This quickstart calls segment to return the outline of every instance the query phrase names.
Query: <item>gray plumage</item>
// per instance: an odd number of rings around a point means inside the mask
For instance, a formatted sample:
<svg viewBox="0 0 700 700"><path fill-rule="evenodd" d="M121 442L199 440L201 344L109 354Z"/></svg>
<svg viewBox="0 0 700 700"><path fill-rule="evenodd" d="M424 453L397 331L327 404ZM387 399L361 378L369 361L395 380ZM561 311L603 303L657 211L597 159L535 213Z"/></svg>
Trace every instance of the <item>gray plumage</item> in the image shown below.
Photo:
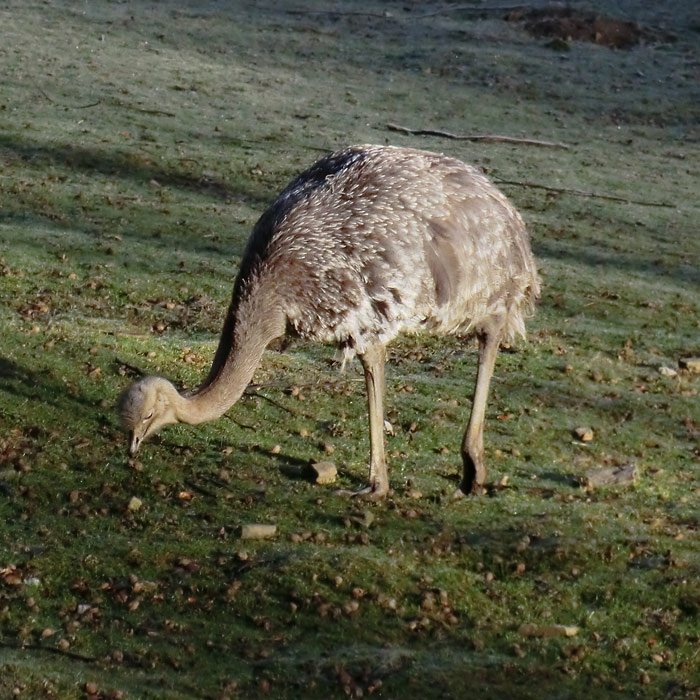
<svg viewBox="0 0 700 700"><path fill-rule="evenodd" d="M241 396L270 340L288 331L307 339L338 345L345 362L358 353L363 364L368 390L371 440L370 493L378 498L388 491L382 436L384 347L400 333L426 332L440 334L475 332L480 342L479 372L470 422L462 444L465 473L461 491L470 491L484 483L482 432L486 397L499 342L525 334L524 321L539 293L539 282L525 224L516 210L479 170L446 156L406 148L356 145L323 158L292 181L257 222L245 251L221 339L209 376L193 396L183 397L165 380L151 377L136 383L123 397L120 409L132 434L132 450L160 425L177 420L194 423L218 417ZM167 421L153 420L154 414L167 415ZM143 429L145 416L151 414L151 422ZM144 399L151 389L156 398Z"/></svg>

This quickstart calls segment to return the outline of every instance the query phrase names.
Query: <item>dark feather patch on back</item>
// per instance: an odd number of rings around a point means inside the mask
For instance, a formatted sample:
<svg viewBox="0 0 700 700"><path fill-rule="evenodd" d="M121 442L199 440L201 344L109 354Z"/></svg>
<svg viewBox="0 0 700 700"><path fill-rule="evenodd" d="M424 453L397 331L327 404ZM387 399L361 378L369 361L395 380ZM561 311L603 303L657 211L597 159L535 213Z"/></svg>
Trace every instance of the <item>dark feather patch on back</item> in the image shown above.
<svg viewBox="0 0 700 700"><path fill-rule="evenodd" d="M349 148L345 150L331 154L319 160L308 169L297 176L277 197L256 223L244 253L234 293L234 299L242 292L240 281L247 279L259 260L263 258L268 245L288 213L315 190L325 185L329 177L335 175L345 168L356 165L365 158L362 148Z"/></svg>

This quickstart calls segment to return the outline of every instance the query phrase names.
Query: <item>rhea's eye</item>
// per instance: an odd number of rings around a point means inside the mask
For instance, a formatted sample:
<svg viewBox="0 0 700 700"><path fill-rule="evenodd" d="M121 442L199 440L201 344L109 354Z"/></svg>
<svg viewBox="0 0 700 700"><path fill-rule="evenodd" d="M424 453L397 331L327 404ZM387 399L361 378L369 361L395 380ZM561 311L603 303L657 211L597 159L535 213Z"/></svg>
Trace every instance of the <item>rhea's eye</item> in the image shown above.
<svg viewBox="0 0 700 700"><path fill-rule="evenodd" d="M151 411L144 417L143 422L145 423L149 421L153 416L153 411Z"/></svg>

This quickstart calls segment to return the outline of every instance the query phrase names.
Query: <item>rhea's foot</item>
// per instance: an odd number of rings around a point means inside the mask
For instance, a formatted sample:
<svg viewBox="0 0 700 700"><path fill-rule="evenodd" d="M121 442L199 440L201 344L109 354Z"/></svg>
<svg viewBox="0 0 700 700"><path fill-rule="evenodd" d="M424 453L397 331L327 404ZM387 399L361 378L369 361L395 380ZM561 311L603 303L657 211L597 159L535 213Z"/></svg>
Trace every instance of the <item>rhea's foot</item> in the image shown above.
<svg viewBox="0 0 700 700"><path fill-rule="evenodd" d="M452 500L458 500L469 495L482 495L486 492L484 487L485 475L485 468L475 468L470 459L469 463L465 460L466 466L462 481L459 486L452 495Z"/></svg>
<svg viewBox="0 0 700 700"><path fill-rule="evenodd" d="M477 485L475 484L470 487L465 487L464 485L460 485L453 493L451 497L452 501L460 500L468 496L476 496L485 495L487 492L485 487L481 484Z"/></svg>
<svg viewBox="0 0 700 700"><path fill-rule="evenodd" d="M483 494L486 477L486 471L483 459L483 455L482 451L476 452L473 457L468 451L463 451L462 455L464 468L463 473L463 478L456 492L461 492L463 496L472 494L477 495ZM460 497L455 494L456 499Z"/></svg>

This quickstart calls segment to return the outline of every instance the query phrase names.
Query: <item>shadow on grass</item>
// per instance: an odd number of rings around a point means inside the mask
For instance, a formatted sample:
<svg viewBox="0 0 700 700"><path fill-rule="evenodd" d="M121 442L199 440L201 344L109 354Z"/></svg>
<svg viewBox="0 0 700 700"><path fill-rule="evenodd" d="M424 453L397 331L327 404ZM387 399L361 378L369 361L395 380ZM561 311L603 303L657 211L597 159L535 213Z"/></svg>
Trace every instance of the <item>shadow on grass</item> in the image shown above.
<svg viewBox="0 0 700 700"><path fill-rule="evenodd" d="M14 136L0 135L0 151L5 151L6 158L17 158L35 167L53 166L64 167L74 171L81 171L87 174L98 174L132 180L145 184L155 181L161 185L194 192L224 200L235 199L258 204L263 200L259 194L201 174L190 173L161 166L154 163L149 156L132 150L104 149L89 148L71 144L59 144L47 145L23 140Z"/></svg>
<svg viewBox="0 0 700 700"><path fill-rule="evenodd" d="M65 385L51 377L47 371L34 371L24 366L5 358L0 358L0 394L12 395L18 399L49 406L59 410L61 416L71 415L73 419L80 417L94 419L96 404L79 393L74 393L69 386ZM28 411L34 412L31 406L24 410L21 420L25 421L29 418Z"/></svg>
<svg viewBox="0 0 700 700"><path fill-rule="evenodd" d="M538 258L549 258L570 264L574 267L583 266L590 268L615 270L626 272L638 273L663 279L672 279L683 285L685 290L693 286L700 288L700 268L688 265L671 267L667 268L663 265L658 265L658 254L651 253L652 257L645 259L622 253L614 256L608 251L597 252L590 248L586 250L579 249L571 250L561 247L557 247L541 242L533 243L533 250Z"/></svg>

